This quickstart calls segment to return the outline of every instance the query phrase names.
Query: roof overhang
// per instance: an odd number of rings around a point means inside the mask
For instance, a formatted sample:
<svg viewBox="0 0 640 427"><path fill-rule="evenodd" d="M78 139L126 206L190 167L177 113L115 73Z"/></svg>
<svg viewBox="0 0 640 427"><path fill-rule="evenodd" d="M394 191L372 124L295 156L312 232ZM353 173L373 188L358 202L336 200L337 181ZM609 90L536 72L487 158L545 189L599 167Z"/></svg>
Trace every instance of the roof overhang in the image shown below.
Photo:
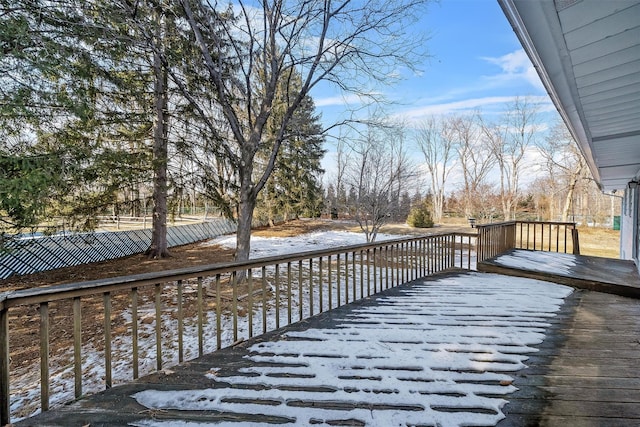
<svg viewBox="0 0 640 427"><path fill-rule="evenodd" d="M629 182L640 179L640 0L497 0L502 8L539 75L552 100L584 154L594 178L603 190L623 189Z"/></svg>

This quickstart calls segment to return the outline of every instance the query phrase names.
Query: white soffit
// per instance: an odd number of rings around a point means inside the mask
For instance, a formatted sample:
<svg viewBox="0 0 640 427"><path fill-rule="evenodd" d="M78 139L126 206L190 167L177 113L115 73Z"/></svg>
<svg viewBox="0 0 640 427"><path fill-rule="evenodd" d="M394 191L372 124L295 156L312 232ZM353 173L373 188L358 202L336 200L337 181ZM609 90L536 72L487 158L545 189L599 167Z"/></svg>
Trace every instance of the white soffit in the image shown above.
<svg viewBox="0 0 640 427"><path fill-rule="evenodd" d="M573 134L588 162L594 177L604 190L623 189L629 181L640 178L640 0L497 0L537 70L554 103Z"/></svg>

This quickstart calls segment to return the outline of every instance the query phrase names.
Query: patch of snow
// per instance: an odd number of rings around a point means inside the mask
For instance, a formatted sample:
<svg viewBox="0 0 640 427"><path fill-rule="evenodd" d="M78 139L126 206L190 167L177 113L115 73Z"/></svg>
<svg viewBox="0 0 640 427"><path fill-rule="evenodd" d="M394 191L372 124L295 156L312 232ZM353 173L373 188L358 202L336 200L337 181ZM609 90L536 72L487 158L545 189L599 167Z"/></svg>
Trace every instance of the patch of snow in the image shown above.
<svg viewBox="0 0 640 427"><path fill-rule="evenodd" d="M572 270L575 265L575 256L569 254L553 252L535 251L519 250L513 254L506 254L496 257L495 262L510 268L529 270L561 275L570 275Z"/></svg>
<svg viewBox="0 0 640 427"><path fill-rule="evenodd" d="M289 425L306 425L354 418L370 425L433 424L443 426L494 425L504 417L501 409L507 402L507 394L516 390L509 374L525 367L526 355L537 351L534 346L542 342L550 321L572 290L568 287L530 279L473 273L424 282L406 289L400 295L381 297L376 304L359 307L342 316L333 328L318 328L286 333L283 340L255 344L250 347L248 358L256 364L241 369L233 376L209 375L218 387L198 390L147 390L132 395L140 404L152 410L211 411L267 415L290 420ZM134 424L140 426L178 425L172 421L157 421L150 419ZM333 409L313 406L312 402L333 402ZM270 401L268 405L258 403L262 399ZM228 421L218 425L239 425ZM318 392L314 387L329 388ZM197 422L180 425L197 426ZM336 402L344 404L336 410Z"/></svg>
<svg viewBox="0 0 640 427"><path fill-rule="evenodd" d="M291 237L268 237L252 236L250 245L251 249L250 258L256 258L289 254L314 250L332 249L341 246L361 244L367 243L364 233L360 233L344 231L319 231ZM219 245L225 248L232 249L236 247L236 235L229 235L216 238L203 243L201 245ZM377 235L376 242L400 238L404 236L381 233Z"/></svg>

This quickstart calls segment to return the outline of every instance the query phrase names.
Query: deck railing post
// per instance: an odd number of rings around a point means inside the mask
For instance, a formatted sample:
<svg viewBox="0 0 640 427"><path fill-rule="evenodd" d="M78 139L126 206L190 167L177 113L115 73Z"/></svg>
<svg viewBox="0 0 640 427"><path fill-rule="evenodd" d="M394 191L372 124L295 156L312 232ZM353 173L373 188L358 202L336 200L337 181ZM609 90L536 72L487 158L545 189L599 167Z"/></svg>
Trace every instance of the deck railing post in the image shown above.
<svg viewBox="0 0 640 427"><path fill-rule="evenodd" d="M82 396L82 371L81 348L82 342L81 335L82 337L81 314L81 301L80 297L73 298L73 318L74 354L74 375L75 379L74 384L74 392L76 400Z"/></svg>
<svg viewBox="0 0 640 427"><path fill-rule="evenodd" d="M50 377L49 372L49 358L50 354L49 335L49 328L50 324L49 315L49 307L47 302L40 304L39 310L40 318L40 368L41 409L43 412L49 410L49 393L50 389L49 384Z"/></svg>
<svg viewBox="0 0 640 427"><path fill-rule="evenodd" d="M580 251L579 238L578 229L574 227L571 231L572 231L572 235L573 253L575 255L580 255Z"/></svg>
<svg viewBox="0 0 640 427"><path fill-rule="evenodd" d="M456 239L455 234L453 234L449 236L450 242L450 265L447 267L450 268L455 267L455 258L456 246L455 248L456 243Z"/></svg>
<svg viewBox="0 0 640 427"><path fill-rule="evenodd" d="M9 348L8 309L1 307L0 310L0 425L4 426L10 423L10 399L9 376L10 355Z"/></svg>
<svg viewBox="0 0 640 427"><path fill-rule="evenodd" d="M103 295L104 323L104 357L105 367L104 365L105 373L105 388L108 389L112 387L112 371L111 348L111 294L108 292L104 292Z"/></svg>
<svg viewBox="0 0 640 427"><path fill-rule="evenodd" d="M324 284L323 283L323 259L322 255L319 259L318 269L319 271L319 286L318 290L319 296L319 311L320 313L324 312L323 293Z"/></svg>

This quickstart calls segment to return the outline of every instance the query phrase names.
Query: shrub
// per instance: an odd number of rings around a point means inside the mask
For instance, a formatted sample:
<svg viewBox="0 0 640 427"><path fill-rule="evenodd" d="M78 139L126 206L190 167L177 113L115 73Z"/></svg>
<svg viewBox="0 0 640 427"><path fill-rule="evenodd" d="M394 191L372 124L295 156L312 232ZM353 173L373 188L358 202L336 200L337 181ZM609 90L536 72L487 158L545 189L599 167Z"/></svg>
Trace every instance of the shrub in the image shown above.
<svg viewBox="0 0 640 427"><path fill-rule="evenodd" d="M434 224L429 207L424 203L416 207L412 208L407 218L407 222L410 226L418 228L430 228L434 226Z"/></svg>

